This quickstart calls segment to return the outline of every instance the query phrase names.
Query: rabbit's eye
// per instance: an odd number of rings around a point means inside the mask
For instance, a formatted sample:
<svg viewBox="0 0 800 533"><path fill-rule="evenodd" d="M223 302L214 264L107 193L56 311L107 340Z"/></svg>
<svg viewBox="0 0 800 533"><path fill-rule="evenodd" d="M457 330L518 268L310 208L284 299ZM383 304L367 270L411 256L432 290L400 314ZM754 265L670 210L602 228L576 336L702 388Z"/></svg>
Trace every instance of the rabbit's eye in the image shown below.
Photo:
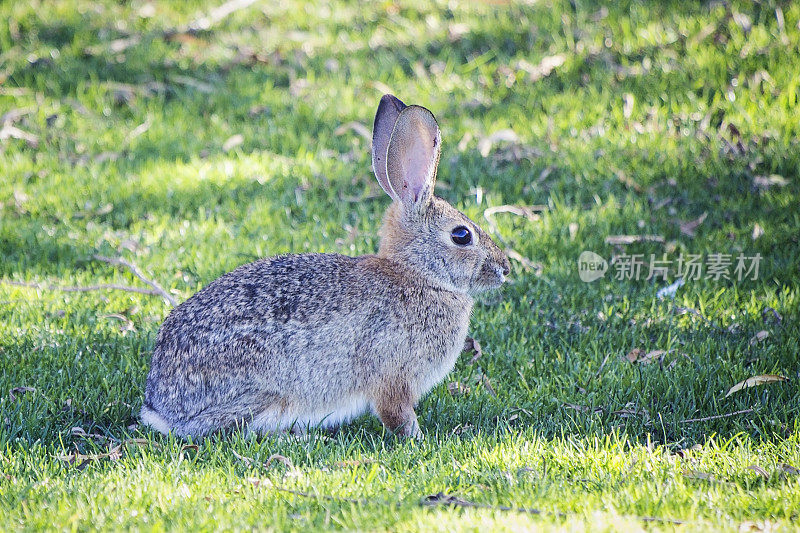
<svg viewBox="0 0 800 533"><path fill-rule="evenodd" d="M452 240L456 245L466 246L472 242L472 235L470 231L467 227L463 226L458 226L452 230L451 235Z"/></svg>

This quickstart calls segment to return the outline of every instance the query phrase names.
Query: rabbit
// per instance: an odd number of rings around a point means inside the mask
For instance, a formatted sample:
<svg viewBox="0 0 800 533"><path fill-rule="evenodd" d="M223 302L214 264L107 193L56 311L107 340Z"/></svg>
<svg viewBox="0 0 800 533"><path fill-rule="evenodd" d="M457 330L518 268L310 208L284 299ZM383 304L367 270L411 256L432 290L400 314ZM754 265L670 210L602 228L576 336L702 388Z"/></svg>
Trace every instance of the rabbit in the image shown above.
<svg viewBox="0 0 800 533"><path fill-rule="evenodd" d="M154 346L141 415L142 422L162 433L197 437L238 428L258 434L286 432L302 433L311 427L332 429L370 410L393 434L423 438L414 408L417 402L452 370L465 342L475 292L501 287L510 271L509 261L493 240L472 221L433 192L441 149L441 133L433 114L423 106L407 105L388 93L381 98L373 126L372 165L379 184L393 201L384 216L378 254L355 257L327 253L277 256L246 264L222 276L174 309L163 322Z"/></svg>

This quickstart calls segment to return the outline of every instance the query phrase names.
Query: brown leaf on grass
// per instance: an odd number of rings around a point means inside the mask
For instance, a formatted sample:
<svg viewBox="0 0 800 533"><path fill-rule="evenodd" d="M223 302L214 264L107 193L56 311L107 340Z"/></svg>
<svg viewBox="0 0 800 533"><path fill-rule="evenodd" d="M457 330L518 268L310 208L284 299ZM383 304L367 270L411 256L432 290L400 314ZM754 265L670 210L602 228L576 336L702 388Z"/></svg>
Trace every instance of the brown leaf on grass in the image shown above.
<svg viewBox="0 0 800 533"><path fill-rule="evenodd" d="M481 358L482 354L482 350L480 345L478 341L471 337L467 337L465 340L464 346L462 349L462 353L471 353L473 354L468 364L474 364L477 360Z"/></svg>
<svg viewBox="0 0 800 533"><path fill-rule="evenodd" d="M759 376L754 376L740 382L733 386L728 392L725 397L727 398L736 392L743 389L766 384L789 381L789 378L778 375L757 375Z"/></svg>
<svg viewBox="0 0 800 533"><path fill-rule="evenodd" d="M222 148L224 152L228 152L241 145L244 141L243 135L239 134L235 134L230 137L223 143Z"/></svg>
<svg viewBox="0 0 800 533"><path fill-rule="evenodd" d="M290 459L282 455L278 454L272 454L267 460L264 467L269 467L273 461L277 461L283 464L290 470L294 470L295 468Z"/></svg>
<svg viewBox="0 0 800 533"><path fill-rule="evenodd" d="M644 352L644 351L638 348L632 348L634 349L630 350L626 356L626 358L629 362L634 363L639 360L640 356L645 353Z"/></svg>
<svg viewBox="0 0 800 533"><path fill-rule="evenodd" d="M750 340L748 345L753 346L757 344L765 339L769 336L769 332L765 330L763 330L756 333Z"/></svg>
<svg viewBox="0 0 800 533"><path fill-rule="evenodd" d="M334 130L334 134L338 136L343 135L349 131L352 131L362 137L370 143L371 143L372 137L371 133L368 127L361 123L356 121L351 121L340 126Z"/></svg>
<svg viewBox="0 0 800 533"><path fill-rule="evenodd" d="M654 350L645 353L644 351L638 348L633 348L625 357L632 363L648 364L660 358L667 351L663 350Z"/></svg>
<svg viewBox="0 0 800 533"><path fill-rule="evenodd" d="M705 212L696 219L688 221L683 222L679 222L679 226L681 233L689 237L694 237L696 233L696 229L702 224L707 217L707 212Z"/></svg>
<svg viewBox="0 0 800 533"><path fill-rule="evenodd" d="M605 238L606 244L617 245L626 245L639 242L654 242L663 243L665 240L663 236L657 235L612 235Z"/></svg>
<svg viewBox="0 0 800 533"><path fill-rule="evenodd" d="M785 474L796 475L800 475L800 469L788 464L784 463L777 464L777 469L780 473Z"/></svg>
<svg viewBox="0 0 800 533"><path fill-rule="evenodd" d="M757 474L761 476L766 480L768 480L770 476L769 475L765 469L757 465L751 465L747 467L748 470L752 470Z"/></svg>
<svg viewBox="0 0 800 533"><path fill-rule="evenodd" d="M449 383L448 384L448 391L452 397L459 396L469 394L470 390L469 386L454 381Z"/></svg>
<svg viewBox="0 0 800 533"><path fill-rule="evenodd" d="M9 390L9 396L12 401L16 401L18 396L16 395L22 395L29 392L35 392L35 387L21 386L19 387L15 387Z"/></svg>
<svg viewBox="0 0 800 533"><path fill-rule="evenodd" d="M194 451L195 457L199 450L199 446L196 444L184 444L179 451L179 457L178 461L180 462L186 459L185 452Z"/></svg>

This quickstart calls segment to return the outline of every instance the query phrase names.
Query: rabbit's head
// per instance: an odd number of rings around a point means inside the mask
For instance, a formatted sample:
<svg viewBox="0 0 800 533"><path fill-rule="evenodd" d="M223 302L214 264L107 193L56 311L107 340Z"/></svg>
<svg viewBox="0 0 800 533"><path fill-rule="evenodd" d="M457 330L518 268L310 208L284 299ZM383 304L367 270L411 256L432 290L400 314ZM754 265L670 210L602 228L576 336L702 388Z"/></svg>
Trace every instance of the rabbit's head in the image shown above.
<svg viewBox="0 0 800 533"><path fill-rule="evenodd" d="M480 227L444 200L433 195L441 148L441 137L437 122L430 111L420 106L407 106L393 95L382 96L374 121L372 149L373 168L379 184L394 201L386 213L382 229L379 255L409 266L433 283L448 289L468 293L499 287L510 272L509 262L505 255Z"/></svg>

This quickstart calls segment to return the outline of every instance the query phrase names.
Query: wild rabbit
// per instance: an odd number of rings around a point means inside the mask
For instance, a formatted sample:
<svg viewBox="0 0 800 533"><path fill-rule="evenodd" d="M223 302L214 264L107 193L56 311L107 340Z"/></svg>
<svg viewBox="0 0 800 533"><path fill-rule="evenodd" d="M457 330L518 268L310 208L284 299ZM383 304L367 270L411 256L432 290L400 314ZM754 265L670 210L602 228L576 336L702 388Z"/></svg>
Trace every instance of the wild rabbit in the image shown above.
<svg viewBox="0 0 800 533"><path fill-rule="evenodd" d="M373 127L372 160L376 178L393 201L385 215L378 254L352 257L335 254L287 255L264 259L240 267L211 283L172 311L157 333L140 420L163 433L198 436L239 426L260 433L337 426L371 409L388 429L400 435L423 437L414 410L415 403L452 370L465 340L475 292L499 287L510 272L509 261L493 241L472 221L433 193L441 148L439 127L432 113L421 106L407 106L390 94L380 100Z"/></svg>

